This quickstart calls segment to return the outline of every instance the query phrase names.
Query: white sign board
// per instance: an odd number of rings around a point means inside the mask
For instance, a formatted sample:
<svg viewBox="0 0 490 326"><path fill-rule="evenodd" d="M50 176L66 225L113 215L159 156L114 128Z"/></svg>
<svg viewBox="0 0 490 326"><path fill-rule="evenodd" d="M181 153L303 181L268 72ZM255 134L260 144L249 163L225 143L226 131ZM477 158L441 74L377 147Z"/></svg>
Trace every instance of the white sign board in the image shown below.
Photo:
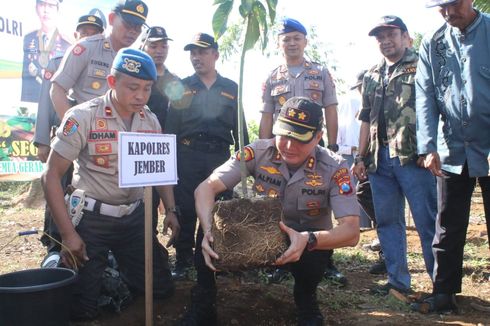
<svg viewBox="0 0 490 326"><path fill-rule="evenodd" d="M177 167L176 144L176 136L172 134L157 134L126 132L119 132L119 188L177 184Z"/></svg>

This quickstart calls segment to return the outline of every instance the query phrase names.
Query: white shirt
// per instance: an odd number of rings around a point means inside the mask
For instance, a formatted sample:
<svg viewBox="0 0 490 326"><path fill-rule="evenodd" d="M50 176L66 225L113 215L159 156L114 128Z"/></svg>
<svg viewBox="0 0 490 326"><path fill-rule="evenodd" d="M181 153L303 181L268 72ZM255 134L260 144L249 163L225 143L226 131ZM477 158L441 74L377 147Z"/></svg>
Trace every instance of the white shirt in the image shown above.
<svg viewBox="0 0 490 326"><path fill-rule="evenodd" d="M355 155L352 151L352 147L358 147L360 127L361 122L357 118L358 112L360 111L361 103L360 96L357 90L355 90L344 96L340 99L340 103L338 107L338 128L337 143L339 146L338 154L345 155Z"/></svg>

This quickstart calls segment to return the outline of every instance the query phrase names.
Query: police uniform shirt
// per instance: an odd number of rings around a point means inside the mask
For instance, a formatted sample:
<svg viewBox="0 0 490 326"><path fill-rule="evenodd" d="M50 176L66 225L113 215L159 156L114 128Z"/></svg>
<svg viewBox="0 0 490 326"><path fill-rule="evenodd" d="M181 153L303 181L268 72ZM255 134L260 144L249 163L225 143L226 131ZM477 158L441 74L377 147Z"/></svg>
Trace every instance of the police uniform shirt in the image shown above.
<svg viewBox="0 0 490 326"><path fill-rule="evenodd" d="M85 190L87 196L109 204L118 205L131 203L143 197L143 188L118 188L118 131L158 133L162 132L157 118L147 107L133 116L131 130L128 130L110 100L111 89L103 96L74 107L67 112L52 144L52 149L68 160L75 161L72 185L76 188Z"/></svg>
<svg viewBox="0 0 490 326"><path fill-rule="evenodd" d="M337 219L343 217L353 215L359 216L359 209L351 176L346 161L340 157L317 145L304 164L291 175L289 169L279 154L275 146L275 138L259 140L245 147L245 158L248 175L252 175L254 179L253 189L257 195L281 198L285 224L299 231L315 229L329 230L333 227L330 216L331 210ZM225 185L228 189L232 189L240 180L240 163L236 156L232 158L213 172Z"/></svg>
<svg viewBox="0 0 490 326"><path fill-rule="evenodd" d="M295 76L288 70L288 66L284 64L273 70L266 80L263 91L263 102L264 104L262 112L268 113L272 113L275 121L283 104L290 98L297 96L303 96L309 98L320 105L324 108L337 103L336 91L334 82L327 68L317 63L305 60L299 72Z"/></svg>
<svg viewBox="0 0 490 326"><path fill-rule="evenodd" d="M176 134L179 141L187 137L192 137L198 134L205 134L210 137L221 140L229 144L235 143L236 149L238 143L237 98L238 88L235 82L218 74L215 83L208 89L202 82L198 76L195 74L182 80L183 83L187 88L183 95L182 102L191 103L189 107L180 109L171 104L168 114L165 128L165 132L171 134ZM248 143L248 135L245 123L244 132L245 145Z"/></svg>
<svg viewBox="0 0 490 326"><path fill-rule="evenodd" d="M41 86L41 91L38 106L38 110L36 118L35 132L33 140L34 144L49 145L51 138L51 130L53 126L57 126L60 124L60 120L55 111L49 94L51 85L51 79L53 75L57 70L63 57L59 56L50 60L47 67L44 72L43 79Z"/></svg>
<svg viewBox="0 0 490 326"><path fill-rule="evenodd" d="M109 36L106 37L102 34L97 34L83 39L68 50L64 57L60 67L53 77L52 81L58 84L67 91L71 89L74 90L72 96L76 101L79 104L104 94L108 89L106 78L110 73L112 63L117 52L113 50Z"/></svg>

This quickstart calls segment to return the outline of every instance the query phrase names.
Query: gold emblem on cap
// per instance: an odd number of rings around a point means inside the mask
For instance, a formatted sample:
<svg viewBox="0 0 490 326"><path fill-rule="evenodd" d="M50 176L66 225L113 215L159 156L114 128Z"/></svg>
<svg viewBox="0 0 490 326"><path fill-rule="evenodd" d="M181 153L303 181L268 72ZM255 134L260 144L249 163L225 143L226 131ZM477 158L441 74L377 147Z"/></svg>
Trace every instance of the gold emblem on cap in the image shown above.
<svg viewBox="0 0 490 326"><path fill-rule="evenodd" d="M295 117L296 113L294 109L290 108L287 113L288 116L291 117Z"/></svg>
<svg viewBox="0 0 490 326"><path fill-rule="evenodd" d="M93 83L92 81L91 87L95 90L96 90L100 89L101 85L100 82L96 81L94 81Z"/></svg>
<svg viewBox="0 0 490 326"><path fill-rule="evenodd" d="M97 19L93 16L90 16L86 19L91 22L95 22L96 20Z"/></svg>
<svg viewBox="0 0 490 326"><path fill-rule="evenodd" d="M286 100L284 96L280 96L278 100L279 104L282 105L286 102Z"/></svg>
<svg viewBox="0 0 490 326"><path fill-rule="evenodd" d="M157 33L163 34L163 32L161 28L156 28Z"/></svg>
<svg viewBox="0 0 490 326"><path fill-rule="evenodd" d="M306 117L306 114L304 112L300 112L298 115L298 119L304 121Z"/></svg>
<svg viewBox="0 0 490 326"><path fill-rule="evenodd" d="M139 73L140 71L141 63L135 60L127 58L125 58L124 61L125 62L122 66L122 68L123 68L130 72L135 73Z"/></svg>
<svg viewBox="0 0 490 326"><path fill-rule="evenodd" d="M136 7L136 11L141 14L143 14L145 11L144 6L141 4L140 4Z"/></svg>

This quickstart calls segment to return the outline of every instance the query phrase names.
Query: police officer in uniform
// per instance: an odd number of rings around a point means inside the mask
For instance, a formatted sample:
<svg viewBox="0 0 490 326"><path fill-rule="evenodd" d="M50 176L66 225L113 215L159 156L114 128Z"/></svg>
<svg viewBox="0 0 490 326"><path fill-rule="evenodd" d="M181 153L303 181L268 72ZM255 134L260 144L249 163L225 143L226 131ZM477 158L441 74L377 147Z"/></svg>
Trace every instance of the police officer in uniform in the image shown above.
<svg viewBox="0 0 490 326"><path fill-rule="evenodd" d="M190 51L190 58L195 70L195 74L186 78L182 81L186 89L177 107L177 102L172 102L167 117L165 132L177 135L178 165L179 182L175 189L175 197L180 211L179 221L181 228L179 238L175 245L176 251L176 266L174 272L174 278L186 278L187 270L192 264L196 218L194 199L194 190L215 168L225 162L230 156L230 145L235 144L235 149L238 149L238 143L237 84L229 79L223 77L215 70L215 64L219 57L218 46L213 37L204 33L198 33L190 44L186 45L184 50ZM248 144L248 134L244 123L244 140ZM182 103L191 103L183 108Z"/></svg>
<svg viewBox="0 0 490 326"><path fill-rule="evenodd" d="M108 89L106 78L110 72L111 65L118 50L122 48L131 46L138 38L148 13L148 8L144 2L137 0L128 0L115 6L109 16L109 23L112 27L110 35L106 37L101 34L84 39L73 46L67 51L59 69L52 78L51 97L53 104L58 116L62 117L71 106L67 96L69 92L71 97L79 104L104 94Z"/></svg>
<svg viewBox="0 0 490 326"><path fill-rule="evenodd" d="M40 20L41 28L25 35L23 42L23 50L24 54L23 58L22 81L21 101L32 102L38 102L40 93L43 76L50 60L54 57L62 56L71 44L64 35L61 34L56 25L59 11L59 5L64 0L36 0L36 12Z"/></svg>
<svg viewBox="0 0 490 326"><path fill-rule="evenodd" d="M139 50L126 48L119 51L107 80L110 89L105 95L79 105L68 111L56 133L46 170L42 177L42 182L48 204L67 250L62 250L62 260L65 265L79 268L79 276L75 286L71 310L72 319L93 319L97 314L97 304L102 282L102 273L107 263L108 250L112 251L129 288L137 292L143 292L145 287L144 276L145 272L144 247L144 221L143 188L118 188L118 131L140 131L160 133L161 129L158 121L145 104L149 98L152 84L156 79L156 69L151 57ZM84 191L85 203L82 217L78 225L74 227L66 209L60 180L74 159L75 165L72 183L73 187ZM168 264L168 253L161 248L154 233L153 240L154 296L165 297L172 295L174 289ZM159 186L158 191L167 208L175 207L171 186ZM172 239L178 234L179 228L176 216L169 209L163 225L172 229Z"/></svg>
<svg viewBox="0 0 490 326"><path fill-rule="evenodd" d="M60 120L53 107L49 93L51 85L51 78L58 68L62 59L62 55L51 59L44 73L41 89L41 93L38 106L38 110L36 120L36 126L33 141L38 150L38 157L41 162L46 163L50 150L50 143L53 129L59 126ZM85 37L101 33L104 31L102 20L98 17L93 15L84 15L79 18L74 37L78 40ZM52 221L48 208L45 212L44 231L60 241L59 233ZM41 240L48 248L48 252L53 251L58 251L61 249L58 244L54 243L47 237L43 235ZM67 174L63 184L66 185L71 182L71 168Z"/></svg>
<svg viewBox="0 0 490 326"><path fill-rule="evenodd" d="M294 298L297 308L299 325L323 325L323 318L316 299L316 289L322 278L327 262L328 250L348 246L355 246L359 238L359 209L349 168L344 159L318 145L323 133L323 108L311 100L303 97L294 97L285 102L280 112L273 129L276 138L259 140L245 148L245 155L247 174L254 177L253 189L258 195L279 197L282 201L284 217L280 225L281 229L288 234L291 245L277 260L275 264L286 266L291 272L295 280L294 289ZM215 195L227 190L231 190L241 180L239 153L237 155L216 169L196 190L196 209L201 227L198 234L198 245L202 244L202 248L196 248L196 263L198 274L198 283L192 290L192 303L190 311L185 315L183 324L213 325L216 321L216 286L212 259L220 259L212 249L213 239L211 233L213 218L211 213L214 203ZM338 223L334 228L331 218L332 210Z"/></svg>

